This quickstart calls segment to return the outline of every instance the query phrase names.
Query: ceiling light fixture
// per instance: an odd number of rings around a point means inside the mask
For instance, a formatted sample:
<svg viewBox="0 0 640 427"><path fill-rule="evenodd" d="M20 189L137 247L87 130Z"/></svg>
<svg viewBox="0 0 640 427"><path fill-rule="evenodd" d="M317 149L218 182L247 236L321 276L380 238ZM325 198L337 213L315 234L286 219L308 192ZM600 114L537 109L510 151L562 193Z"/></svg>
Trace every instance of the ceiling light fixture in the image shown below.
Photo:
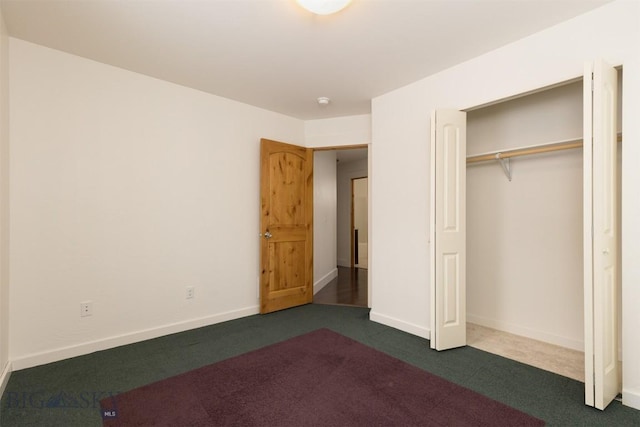
<svg viewBox="0 0 640 427"><path fill-rule="evenodd" d="M313 13L320 15L327 15L335 13L345 8L352 0L296 0L298 4L307 10Z"/></svg>
<svg viewBox="0 0 640 427"><path fill-rule="evenodd" d="M329 104L330 103L330 99L327 97L320 97L316 99L318 100L317 101L320 106L325 106Z"/></svg>

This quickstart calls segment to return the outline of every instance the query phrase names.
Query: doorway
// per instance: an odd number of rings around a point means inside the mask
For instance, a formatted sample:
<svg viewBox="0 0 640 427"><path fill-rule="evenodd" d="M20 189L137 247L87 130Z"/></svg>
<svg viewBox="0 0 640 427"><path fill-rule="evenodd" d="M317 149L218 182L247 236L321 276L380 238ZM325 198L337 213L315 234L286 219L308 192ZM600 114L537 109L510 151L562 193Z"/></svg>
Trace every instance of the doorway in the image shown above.
<svg viewBox="0 0 640 427"><path fill-rule="evenodd" d="M333 156L334 172L314 175L314 181L330 182L335 192L335 207L331 214L335 220L335 227L333 231L328 227L316 229L314 233L320 240L327 239L327 233L332 233L334 245L332 249L327 246L319 250L326 252L335 251L332 267L334 274L324 283L316 287L314 295L314 303L348 305L369 307L368 269L362 268L368 264L368 181L357 181L358 197L354 198L354 180L360 180L368 177L368 147L364 146L338 147L316 149L316 155L326 159L326 169L330 169L326 158ZM363 245L355 249L353 225L358 225L359 240L366 239L367 247L363 249ZM358 266L354 264L356 250L358 258ZM322 272L318 272L318 277L325 277ZM320 214L329 215L328 211Z"/></svg>

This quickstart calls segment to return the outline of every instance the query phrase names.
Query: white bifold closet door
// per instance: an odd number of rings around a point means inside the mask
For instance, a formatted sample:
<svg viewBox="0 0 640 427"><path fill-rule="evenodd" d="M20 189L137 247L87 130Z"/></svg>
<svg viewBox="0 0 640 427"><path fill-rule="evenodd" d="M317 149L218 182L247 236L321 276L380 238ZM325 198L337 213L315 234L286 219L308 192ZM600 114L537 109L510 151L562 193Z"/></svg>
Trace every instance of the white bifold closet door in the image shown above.
<svg viewBox="0 0 640 427"><path fill-rule="evenodd" d="M431 329L430 346L438 351L466 345L466 113L453 110L437 110L432 113L431 122L431 209L430 237L431 297Z"/></svg>
<svg viewBox="0 0 640 427"><path fill-rule="evenodd" d="M617 98L617 71L601 61L586 65L584 80L584 268L585 368L585 404L603 410L617 395L621 389L618 358L617 297L618 288L617 253Z"/></svg>
<svg viewBox="0 0 640 427"><path fill-rule="evenodd" d="M587 65L584 77L584 301L585 339L585 403L603 410L615 397L621 389L619 377L617 315L617 200L617 142L616 121L617 71L600 61ZM430 245L431 349L444 350L466 345L466 214L466 113L449 110L435 110L431 118L431 150Z"/></svg>

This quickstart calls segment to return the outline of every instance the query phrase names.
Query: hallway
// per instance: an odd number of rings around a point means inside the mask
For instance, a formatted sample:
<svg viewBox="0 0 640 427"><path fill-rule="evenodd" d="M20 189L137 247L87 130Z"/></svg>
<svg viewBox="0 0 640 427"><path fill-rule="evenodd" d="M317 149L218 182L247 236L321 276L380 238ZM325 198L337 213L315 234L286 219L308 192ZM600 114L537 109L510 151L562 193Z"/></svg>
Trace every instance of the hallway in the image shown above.
<svg viewBox="0 0 640 427"><path fill-rule="evenodd" d="M314 296L313 303L317 304L346 305L363 307L367 307L368 303L367 269L343 267L338 266L338 276L329 283L316 294Z"/></svg>

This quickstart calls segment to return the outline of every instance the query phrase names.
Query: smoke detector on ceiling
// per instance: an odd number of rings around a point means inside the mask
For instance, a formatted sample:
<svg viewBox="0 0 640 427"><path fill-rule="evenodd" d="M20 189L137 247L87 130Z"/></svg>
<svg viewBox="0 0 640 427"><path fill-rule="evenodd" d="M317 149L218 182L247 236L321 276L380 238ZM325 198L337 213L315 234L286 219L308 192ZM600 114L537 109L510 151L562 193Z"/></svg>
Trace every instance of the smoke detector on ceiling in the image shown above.
<svg viewBox="0 0 640 427"><path fill-rule="evenodd" d="M318 100L317 101L320 106L325 106L329 104L330 103L330 99L327 97L320 97L316 99Z"/></svg>

